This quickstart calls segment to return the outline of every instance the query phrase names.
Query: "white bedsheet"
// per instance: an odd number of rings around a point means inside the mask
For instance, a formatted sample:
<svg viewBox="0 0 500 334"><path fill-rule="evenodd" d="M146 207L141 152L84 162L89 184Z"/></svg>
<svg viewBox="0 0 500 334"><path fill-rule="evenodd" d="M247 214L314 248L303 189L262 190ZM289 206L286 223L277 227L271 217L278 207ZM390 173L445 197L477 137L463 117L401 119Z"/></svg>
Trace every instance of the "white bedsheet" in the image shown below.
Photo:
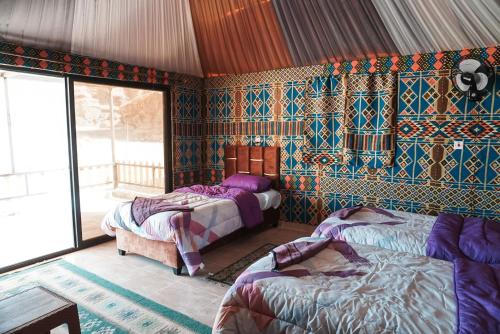
<svg viewBox="0 0 500 334"><path fill-rule="evenodd" d="M254 193L254 195L258 198L260 207L263 211L268 209L271 208L277 209L280 205L281 201L281 196L279 192L273 189L268 190L268 191L260 193Z"/></svg>

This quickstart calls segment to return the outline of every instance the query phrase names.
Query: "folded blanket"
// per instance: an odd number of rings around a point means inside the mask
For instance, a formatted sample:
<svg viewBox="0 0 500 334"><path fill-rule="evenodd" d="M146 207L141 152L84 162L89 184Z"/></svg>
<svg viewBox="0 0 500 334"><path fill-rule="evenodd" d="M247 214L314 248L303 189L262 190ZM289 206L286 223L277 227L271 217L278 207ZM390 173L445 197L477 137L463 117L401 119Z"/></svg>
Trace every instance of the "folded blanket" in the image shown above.
<svg viewBox="0 0 500 334"><path fill-rule="evenodd" d="M434 225L427 241L426 255L432 257L448 261L452 261L458 258L467 258L478 262L495 264L500 263L500 223L481 218L464 217L454 214L440 213Z"/></svg>
<svg viewBox="0 0 500 334"><path fill-rule="evenodd" d="M454 269L455 291L457 300L458 324L458 333L500 333L500 265L485 264L467 260L462 258L454 260Z"/></svg>
<svg viewBox="0 0 500 334"><path fill-rule="evenodd" d="M278 246L273 250L271 252L273 256L273 270L280 270L294 264L297 264L315 255L322 250L327 247L330 242L330 239L326 239L312 242L310 241L301 241L293 242Z"/></svg>
<svg viewBox="0 0 500 334"><path fill-rule="evenodd" d="M131 214L137 226L141 226L147 218L153 215L161 212L170 211L175 211L188 212L193 211L193 209L185 205L174 203L162 198L154 198L136 197L132 203L131 208Z"/></svg>
<svg viewBox="0 0 500 334"><path fill-rule="evenodd" d="M252 193L239 188L233 188L218 186L194 185L193 186L176 189L176 192L189 193L194 193L211 197L216 198L229 199L235 202L239 210L243 224L248 228L255 227L263 222L263 215L257 197Z"/></svg>

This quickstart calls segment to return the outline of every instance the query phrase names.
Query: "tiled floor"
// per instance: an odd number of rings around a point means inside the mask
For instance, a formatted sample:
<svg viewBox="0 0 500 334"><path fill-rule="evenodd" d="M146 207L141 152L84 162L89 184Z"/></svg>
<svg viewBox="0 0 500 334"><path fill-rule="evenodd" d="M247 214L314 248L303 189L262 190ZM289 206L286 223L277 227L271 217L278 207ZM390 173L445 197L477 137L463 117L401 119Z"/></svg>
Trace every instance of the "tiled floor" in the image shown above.
<svg viewBox="0 0 500 334"><path fill-rule="evenodd" d="M117 254L115 242L111 241L101 245L63 256L66 260L111 281L168 307L181 312L193 318L210 326L213 324L218 307L228 287L206 279L207 273L216 272L229 265L245 255L267 243L281 244L295 239L302 236L310 235L312 227L293 224L281 224L278 228L270 229L253 236L244 237L224 246L203 255L203 260L206 266L203 272L194 277L190 277L186 274L175 276L170 269L155 261L132 254L121 256Z"/></svg>

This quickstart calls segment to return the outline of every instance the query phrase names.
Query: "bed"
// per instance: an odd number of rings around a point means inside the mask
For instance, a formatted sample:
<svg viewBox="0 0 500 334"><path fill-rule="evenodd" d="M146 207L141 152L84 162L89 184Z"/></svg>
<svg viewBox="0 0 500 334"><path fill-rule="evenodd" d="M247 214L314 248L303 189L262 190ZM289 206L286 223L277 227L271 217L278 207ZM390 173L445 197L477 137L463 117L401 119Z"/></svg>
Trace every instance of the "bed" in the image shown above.
<svg viewBox="0 0 500 334"><path fill-rule="evenodd" d="M381 209L382 208L358 206L339 210L333 213L316 228L312 236L342 240L352 243L371 245L397 251L406 252L418 255L424 255L450 261L457 257L465 257L474 261L495 264L500 263L500 223L494 220L477 217L464 217L458 214L442 213L436 216ZM479 245L484 251L477 251ZM446 244L446 248L441 247Z"/></svg>
<svg viewBox="0 0 500 334"><path fill-rule="evenodd" d="M182 204L189 207L192 211L188 214L184 212L170 211L156 213L147 218L141 226L137 226L131 217L131 202L122 203L108 213L102 223L101 228L109 235L116 236L118 252L122 255L131 252L157 260L172 268L176 275L180 274L183 266L187 266L190 276L203 267L200 255L247 233L257 233L272 226L277 226L279 218L279 207L281 200L279 189L280 148L274 147L225 146L224 170L226 178L235 174L246 174L263 176L270 179L273 187L268 191L256 194L258 205L262 211L263 222L257 226L249 228L245 226L239 207L233 199L215 198L205 193L192 193L184 192L180 189L160 197L172 203ZM199 185L200 189L206 188L210 191L214 188Z"/></svg>
<svg viewBox="0 0 500 334"><path fill-rule="evenodd" d="M354 243L376 246L397 251L407 252L418 255L426 255L426 243L433 226L436 222L437 216L435 216L369 207L356 206L358 207L344 208L333 213L318 226L314 231L313 236L318 237L327 237Z"/></svg>
<svg viewBox="0 0 500 334"><path fill-rule="evenodd" d="M462 258L456 258L453 262L372 246L314 237L306 237L283 246L292 253L306 245L326 243L315 255L306 256L304 251L298 257L301 261L283 268L276 269L276 254L270 254L252 265L242 273L223 298L213 328L213 333L429 333L500 333L500 266L475 262Z"/></svg>

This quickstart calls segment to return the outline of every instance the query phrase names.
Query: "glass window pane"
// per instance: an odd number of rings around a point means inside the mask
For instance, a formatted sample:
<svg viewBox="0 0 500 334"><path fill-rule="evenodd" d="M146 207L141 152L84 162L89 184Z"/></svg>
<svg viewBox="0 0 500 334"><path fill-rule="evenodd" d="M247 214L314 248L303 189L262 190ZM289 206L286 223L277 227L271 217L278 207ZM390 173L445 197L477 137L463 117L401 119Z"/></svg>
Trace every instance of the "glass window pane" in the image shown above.
<svg viewBox="0 0 500 334"><path fill-rule="evenodd" d="M0 145L0 153L9 163L1 165L3 169L0 175L0 255L0 268L75 246L74 245L73 223L69 166L68 145L64 79L35 75L30 75L14 72L0 71L4 86L0 88L0 137L2 144L7 140L8 145ZM13 149L10 153L8 116L10 115ZM9 159L11 153L14 158L13 170Z"/></svg>
<svg viewBox="0 0 500 334"><path fill-rule="evenodd" d="M136 196L146 196L164 193L163 146L163 93L157 91L75 82L74 88L75 96L75 111L79 176L80 202L82 226L82 235L84 240L103 235L100 226L103 216L118 203L132 199Z"/></svg>

